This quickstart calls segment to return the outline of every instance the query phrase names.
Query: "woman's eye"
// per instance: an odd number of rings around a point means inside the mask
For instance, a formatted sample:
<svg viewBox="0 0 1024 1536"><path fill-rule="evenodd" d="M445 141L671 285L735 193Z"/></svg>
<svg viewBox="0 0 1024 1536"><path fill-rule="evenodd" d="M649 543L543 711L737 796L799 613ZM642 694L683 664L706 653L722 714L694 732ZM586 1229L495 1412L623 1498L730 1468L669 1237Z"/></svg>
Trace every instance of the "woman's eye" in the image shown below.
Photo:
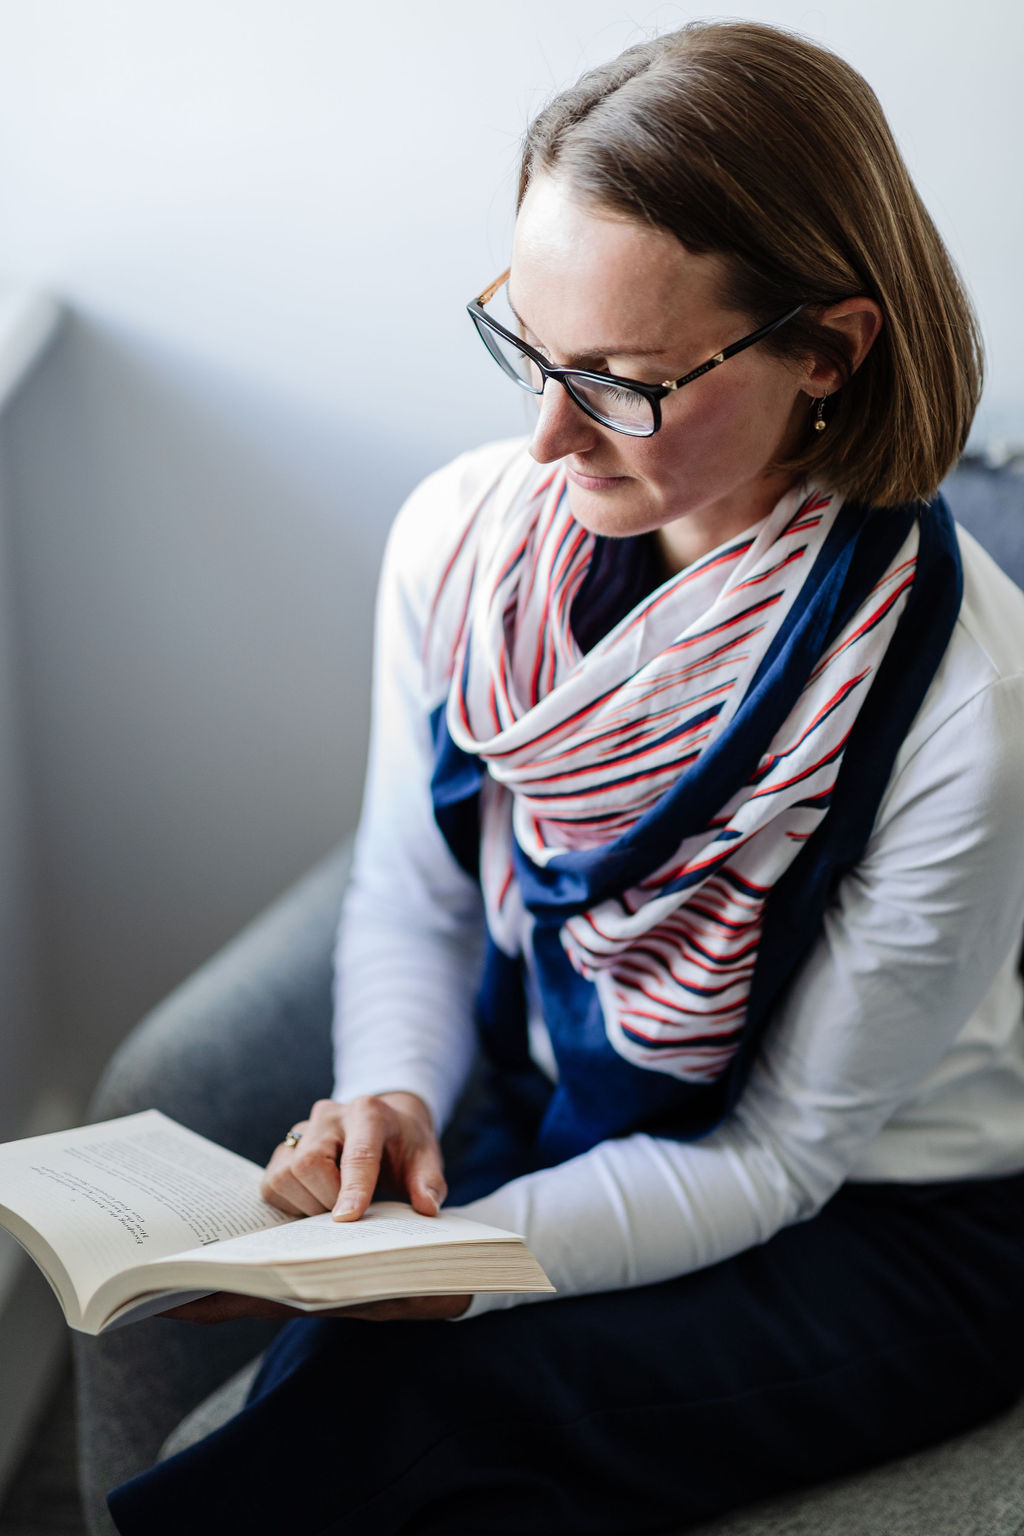
<svg viewBox="0 0 1024 1536"><path fill-rule="evenodd" d="M605 396L616 403L624 403L636 399L636 390L610 382L602 386Z"/></svg>

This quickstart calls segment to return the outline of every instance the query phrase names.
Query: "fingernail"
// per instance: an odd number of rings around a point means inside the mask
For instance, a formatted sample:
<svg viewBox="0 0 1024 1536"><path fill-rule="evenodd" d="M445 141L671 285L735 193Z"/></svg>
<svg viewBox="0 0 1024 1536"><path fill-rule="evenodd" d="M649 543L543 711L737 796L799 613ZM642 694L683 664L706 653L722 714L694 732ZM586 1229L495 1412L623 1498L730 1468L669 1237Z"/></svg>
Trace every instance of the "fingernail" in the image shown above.
<svg viewBox="0 0 1024 1536"><path fill-rule="evenodd" d="M430 1186L425 1192L429 1198L433 1201L436 1211L440 1210L442 1195L441 1191Z"/></svg>
<svg viewBox="0 0 1024 1536"><path fill-rule="evenodd" d="M351 1197L347 1197L338 1201L332 1213L335 1218L350 1214L358 1208L358 1201Z"/></svg>

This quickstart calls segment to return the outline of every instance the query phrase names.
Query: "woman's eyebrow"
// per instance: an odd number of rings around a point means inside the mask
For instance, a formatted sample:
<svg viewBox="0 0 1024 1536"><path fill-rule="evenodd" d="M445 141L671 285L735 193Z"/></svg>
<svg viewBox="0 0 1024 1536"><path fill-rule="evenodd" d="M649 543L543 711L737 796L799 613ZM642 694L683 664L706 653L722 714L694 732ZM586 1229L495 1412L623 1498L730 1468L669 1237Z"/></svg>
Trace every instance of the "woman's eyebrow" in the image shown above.
<svg viewBox="0 0 1024 1536"><path fill-rule="evenodd" d="M670 349L663 347L643 347L620 342L615 345L602 348L593 348L585 353L573 354L567 358L568 365L583 367L590 363L604 361L609 357L656 357L666 355ZM529 328L516 308L512 298L510 284L506 283L506 298L510 309L518 322L527 332Z"/></svg>

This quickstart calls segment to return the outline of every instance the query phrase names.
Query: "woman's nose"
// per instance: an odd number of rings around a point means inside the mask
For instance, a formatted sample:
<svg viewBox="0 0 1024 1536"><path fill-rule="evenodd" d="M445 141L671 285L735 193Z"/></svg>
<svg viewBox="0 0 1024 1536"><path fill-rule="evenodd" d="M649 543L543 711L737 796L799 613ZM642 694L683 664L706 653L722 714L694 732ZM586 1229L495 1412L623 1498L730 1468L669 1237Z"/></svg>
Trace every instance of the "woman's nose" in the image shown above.
<svg viewBox="0 0 1024 1536"><path fill-rule="evenodd" d="M581 452L591 447L600 435L600 428L576 403L562 384L553 379L548 379L542 394L538 399L538 420L529 445L529 453L539 463L554 462L573 452Z"/></svg>

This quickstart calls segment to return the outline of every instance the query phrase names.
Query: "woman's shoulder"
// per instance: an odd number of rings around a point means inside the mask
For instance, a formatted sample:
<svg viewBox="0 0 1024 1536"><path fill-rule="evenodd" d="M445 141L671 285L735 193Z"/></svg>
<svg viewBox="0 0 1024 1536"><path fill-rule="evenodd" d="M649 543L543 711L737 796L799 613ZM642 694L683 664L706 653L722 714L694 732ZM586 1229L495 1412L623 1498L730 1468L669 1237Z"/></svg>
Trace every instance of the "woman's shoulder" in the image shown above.
<svg viewBox="0 0 1024 1536"><path fill-rule="evenodd" d="M969 532L957 526L963 573L963 596L960 611L945 654L898 756L896 772L947 727L956 728L955 720L968 721L986 740L977 740L978 751L1003 746L1024 757L1024 594Z"/></svg>
<svg viewBox="0 0 1024 1536"><path fill-rule="evenodd" d="M389 556L404 570L429 587L433 573L439 576L481 511L503 488L517 485L533 470L540 471L527 454L527 438L494 441L463 453L426 476L409 495L396 516L389 535Z"/></svg>
<svg viewBox="0 0 1024 1536"><path fill-rule="evenodd" d="M979 667L999 678L1024 673L1024 593L971 534L959 524L957 529L964 575L964 595L957 627L961 646L977 652Z"/></svg>
<svg viewBox="0 0 1024 1536"><path fill-rule="evenodd" d="M451 665L475 565L479 530L488 510L511 502L542 470L527 454L526 439L509 439L490 443L462 454L421 480L402 506L390 530L380 582L378 612L383 634L402 638L402 644L421 657L424 668L424 687L431 696L443 689Z"/></svg>

